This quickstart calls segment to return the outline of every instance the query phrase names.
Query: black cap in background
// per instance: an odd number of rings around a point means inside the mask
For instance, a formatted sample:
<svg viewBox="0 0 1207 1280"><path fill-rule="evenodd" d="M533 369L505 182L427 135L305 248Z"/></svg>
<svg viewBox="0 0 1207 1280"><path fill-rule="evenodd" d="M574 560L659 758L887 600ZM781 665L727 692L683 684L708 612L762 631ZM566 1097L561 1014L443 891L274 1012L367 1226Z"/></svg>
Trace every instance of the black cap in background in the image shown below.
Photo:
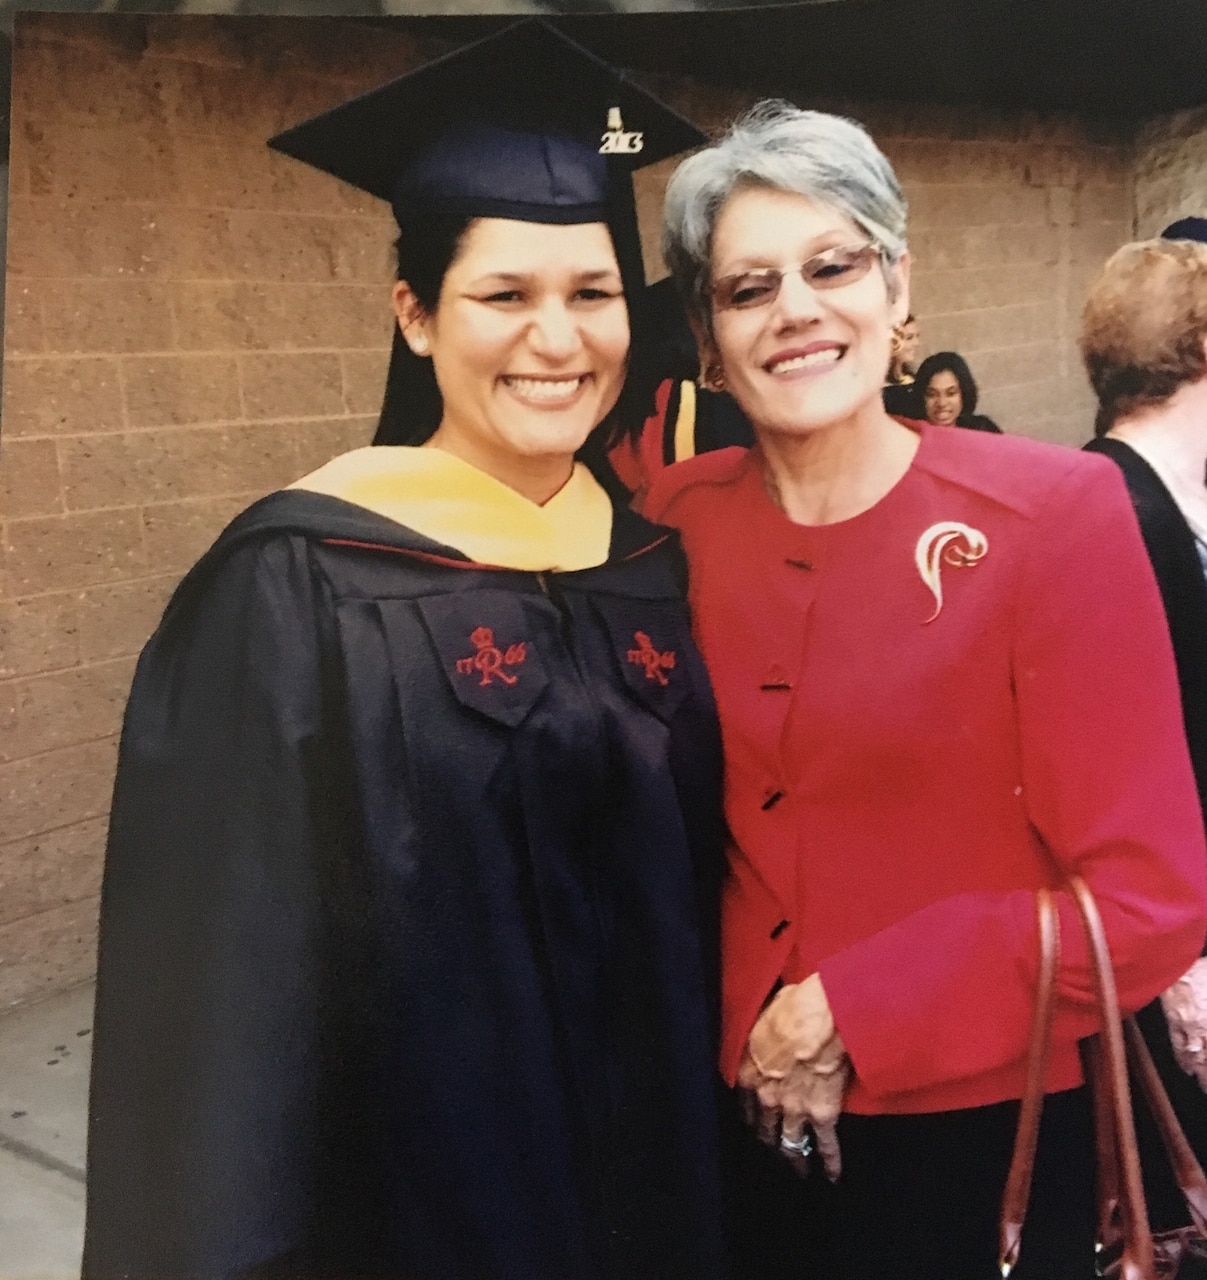
<svg viewBox="0 0 1207 1280"><path fill-rule="evenodd" d="M1161 233L1161 238L1171 240L1189 240L1207 243L1207 219L1195 216L1189 216L1178 220L1166 227Z"/></svg>

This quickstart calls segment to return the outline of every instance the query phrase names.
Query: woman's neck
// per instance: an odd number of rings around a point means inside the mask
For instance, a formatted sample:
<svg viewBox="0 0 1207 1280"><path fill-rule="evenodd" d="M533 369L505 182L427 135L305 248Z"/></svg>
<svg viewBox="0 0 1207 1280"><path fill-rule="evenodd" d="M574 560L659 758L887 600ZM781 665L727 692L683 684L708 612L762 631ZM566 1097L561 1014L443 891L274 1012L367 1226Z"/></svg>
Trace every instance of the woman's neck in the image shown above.
<svg viewBox="0 0 1207 1280"><path fill-rule="evenodd" d="M855 517L878 503L907 472L919 445L919 436L889 416L877 404L864 413L841 423L804 434L759 431L759 442L765 459L768 493L790 520L803 525L826 525Z"/></svg>
<svg viewBox="0 0 1207 1280"><path fill-rule="evenodd" d="M1207 468L1207 379L1182 387L1163 404L1117 421L1107 434L1126 443L1131 439L1140 441L1142 445L1158 453L1164 464L1180 481L1193 488L1202 488Z"/></svg>

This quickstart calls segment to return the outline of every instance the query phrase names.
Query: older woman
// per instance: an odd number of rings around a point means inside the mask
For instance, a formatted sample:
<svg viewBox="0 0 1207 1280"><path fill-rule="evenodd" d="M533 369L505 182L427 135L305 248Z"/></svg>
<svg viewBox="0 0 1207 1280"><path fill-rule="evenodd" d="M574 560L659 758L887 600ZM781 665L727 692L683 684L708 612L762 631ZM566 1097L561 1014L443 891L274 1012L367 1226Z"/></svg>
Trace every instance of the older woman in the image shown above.
<svg viewBox="0 0 1207 1280"><path fill-rule="evenodd" d="M1079 872L1098 894L1125 1005L1137 1009L1184 971L1200 948L1207 918L1207 866L1197 798L1180 726L1175 672L1151 572L1117 472L1084 454L1022 439L999 440L891 419L879 397L893 329L909 309L904 203L890 165L858 125L776 103L762 105L677 169L667 192L664 248L700 335L712 382L727 385L756 430L756 448L715 452L666 471L652 488L648 512L683 531L697 635L715 682L726 752L731 868L724 905L722 1067L764 1144L734 1141L738 1275L966 1280L996 1275L996 1221L1021 1094L1038 964L1035 891ZM1019 1276L1071 1279L1092 1273L1092 1139L1076 1042L1096 1026L1090 975L1073 904L1059 893L1064 936L1046 1106ZM1108 594L1129 619L1122 629L1099 606Z"/></svg>
<svg viewBox="0 0 1207 1280"><path fill-rule="evenodd" d="M1083 360L1099 402L1094 439L1086 448L1109 457L1119 466L1129 491L1163 599L1177 665L1184 723L1202 808L1207 813L1207 490L1207 247L1189 239L1164 239L1123 246L1105 265L1085 304L1081 341ZM1142 1011L1139 1019L1187 1133L1202 1160L1207 1152L1207 957L1200 957L1162 999ZM1184 1216L1181 1200L1170 1183L1159 1150L1146 1162L1154 1221L1165 1227Z"/></svg>
<svg viewBox="0 0 1207 1280"><path fill-rule="evenodd" d="M975 412L978 400L978 388L967 363L958 353L945 351L932 354L923 361L912 386L907 415L937 425L954 426L1000 434L1002 429L989 417Z"/></svg>

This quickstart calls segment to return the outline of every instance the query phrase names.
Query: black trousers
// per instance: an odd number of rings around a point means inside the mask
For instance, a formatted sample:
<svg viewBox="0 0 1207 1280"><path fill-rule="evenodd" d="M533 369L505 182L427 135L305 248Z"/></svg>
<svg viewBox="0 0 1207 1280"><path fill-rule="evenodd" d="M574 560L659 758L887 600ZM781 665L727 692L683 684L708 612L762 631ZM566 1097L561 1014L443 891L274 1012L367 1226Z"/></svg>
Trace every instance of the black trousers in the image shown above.
<svg viewBox="0 0 1207 1280"><path fill-rule="evenodd" d="M842 1116L839 1126L844 1175L831 1186L814 1156L812 1173L804 1180L742 1125L731 1099L726 1114L727 1201L735 1280L989 1280L997 1276L998 1217L1018 1116L1018 1103L917 1116ZM1087 1090L1077 1089L1046 1098L1021 1258L1013 1280L1089 1280L1093 1276L1095 1224L1092 1110Z"/></svg>

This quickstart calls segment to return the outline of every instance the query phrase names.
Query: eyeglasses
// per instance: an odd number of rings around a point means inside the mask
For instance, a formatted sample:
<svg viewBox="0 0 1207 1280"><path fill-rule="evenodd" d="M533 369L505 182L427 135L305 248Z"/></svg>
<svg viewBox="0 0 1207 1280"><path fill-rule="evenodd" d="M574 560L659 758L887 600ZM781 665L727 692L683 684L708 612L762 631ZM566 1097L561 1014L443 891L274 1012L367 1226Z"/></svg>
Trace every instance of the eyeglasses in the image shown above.
<svg viewBox="0 0 1207 1280"><path fill-rule="evenodd" d="M881 257L882 249L875 242L832 247L811 257L797 269L802 278L812 289L825 291L840 288L862 279ZM764 268L721 277L713 283L712 294L715 304L721 310L758 308L772 303L778 296L786 271L776 268Z"/></svg>

